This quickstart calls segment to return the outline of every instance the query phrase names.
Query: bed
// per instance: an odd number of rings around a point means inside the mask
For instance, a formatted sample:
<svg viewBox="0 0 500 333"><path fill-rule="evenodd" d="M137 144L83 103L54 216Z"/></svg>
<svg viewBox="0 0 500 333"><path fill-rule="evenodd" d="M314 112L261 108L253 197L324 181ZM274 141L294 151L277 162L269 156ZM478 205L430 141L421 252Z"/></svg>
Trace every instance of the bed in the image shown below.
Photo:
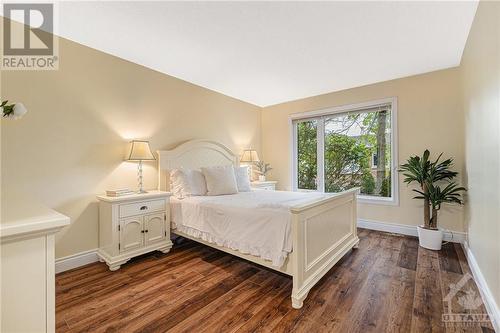
<svg viewBox="0 0 500 333"><path fill-rule="evenodd" d="M293 308L300 308L312 287L352 248L356 248L359 243L356 228L356 198L358 188L334 194L258 190L222 196L195 196L187 198L171 198L171 227L174 234L193 240L291 276L293 280L291 300ZM159 173L159 190L170 191L170 171L177 168L196 169L206 167L228 165L238 166L238 156L221 143L207 140L193 140L182 144L169 151L158 151Z"/></svg>

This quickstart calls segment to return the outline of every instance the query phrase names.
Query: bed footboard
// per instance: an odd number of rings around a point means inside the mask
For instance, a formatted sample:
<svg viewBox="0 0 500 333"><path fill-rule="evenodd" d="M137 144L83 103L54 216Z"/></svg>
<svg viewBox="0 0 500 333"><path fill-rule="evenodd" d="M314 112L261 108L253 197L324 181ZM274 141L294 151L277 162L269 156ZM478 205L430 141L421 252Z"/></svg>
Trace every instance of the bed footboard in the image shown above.
<svg viewBox="0 0 500 333"><path fill-rule="evenodd" d="M294 249L290 258L292 262L293 277L292 304L293 308L301 308L310 290L350 249L358 246L359 242L357 235L356 195L360 190L356 188L330 196L322 200L310 204L292 208L292 233Z"/></svg>

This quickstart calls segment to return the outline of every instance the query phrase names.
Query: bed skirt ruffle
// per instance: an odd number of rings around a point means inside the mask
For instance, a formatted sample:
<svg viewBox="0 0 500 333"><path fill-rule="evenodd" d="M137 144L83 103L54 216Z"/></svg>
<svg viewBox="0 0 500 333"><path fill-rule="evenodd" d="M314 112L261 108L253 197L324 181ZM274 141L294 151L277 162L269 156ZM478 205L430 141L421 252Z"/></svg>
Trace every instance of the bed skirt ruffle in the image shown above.
<svg viewBox="0 0 500 333"><path fill-rule="evenodd" d="M205 232L189 227L177 224L175 228L181 232L209 243L215 244L219 246L224 247L241 252L243 254L248 254L256 256L262 259L271 261L273 266L278 268L282 267L289 253L283 250L279 255L268 249L259 247L252 246L249 244L242 242L237 242L232 240L228 240L217 237Z"/></svg>

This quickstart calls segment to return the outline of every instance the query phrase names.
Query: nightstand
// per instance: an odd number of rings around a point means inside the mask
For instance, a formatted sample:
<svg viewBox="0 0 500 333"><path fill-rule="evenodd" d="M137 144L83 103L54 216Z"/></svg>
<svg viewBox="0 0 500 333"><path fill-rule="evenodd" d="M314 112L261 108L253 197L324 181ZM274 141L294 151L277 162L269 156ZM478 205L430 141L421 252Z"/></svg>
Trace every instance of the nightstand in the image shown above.
<svg viewBox="0 0 500 333"><path fill-rule="evenodd" d="M173 245L170 239L170 225L169 192L155 191L119 197L97 196L99 203L99 244L98 255L101 261L106 262L110 270L114 271L118 269L131 258L149 252L156 250L168 253Z"/></svg>
<svg viewBox="0 0 500 333"><path fill-rule="evenodd" d="M277 181L253 181L252 183L251 181L251 186L253 189L272 190L276 190L276 187Z"/></svg>

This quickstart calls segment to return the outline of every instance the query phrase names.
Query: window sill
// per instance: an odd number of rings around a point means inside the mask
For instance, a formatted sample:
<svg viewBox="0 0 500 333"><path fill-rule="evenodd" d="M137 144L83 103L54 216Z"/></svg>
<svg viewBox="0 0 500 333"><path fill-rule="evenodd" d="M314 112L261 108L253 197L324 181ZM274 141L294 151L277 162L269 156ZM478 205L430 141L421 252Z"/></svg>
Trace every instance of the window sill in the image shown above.
<svg viewBox="0 0 500 333"><path fill-rule="evenodd" d="M398 198L381 198L358 195L358 203L365 204L381 205L392 206L399 206L399 202Z"/></svg>
<svg viewBox="0 0 500 333"><path fill-rule="evenodd" d="M395 197L389 198L373 197L362 195L358 195L357 197L358 203L365 204L378 205L395 206L399 206L399 202L398 198ZM306 192L319 192L321 191L315 190L301 189L297 189L293 191L308 193Z"/></svg>

